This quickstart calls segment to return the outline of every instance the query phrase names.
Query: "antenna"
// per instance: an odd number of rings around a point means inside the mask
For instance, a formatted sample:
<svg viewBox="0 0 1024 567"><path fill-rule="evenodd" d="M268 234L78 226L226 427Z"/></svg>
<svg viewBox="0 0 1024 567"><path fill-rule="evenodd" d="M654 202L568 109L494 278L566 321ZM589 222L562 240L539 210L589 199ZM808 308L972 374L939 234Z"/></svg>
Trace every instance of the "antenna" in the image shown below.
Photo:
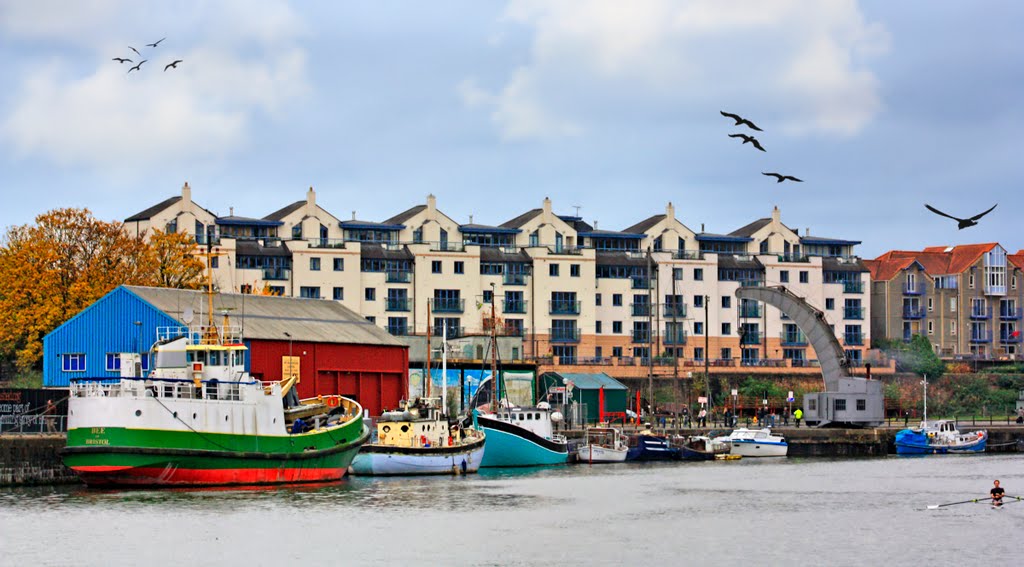
<svg viewBox="0 0 1024 567"><path fill-rule="evenodd" d="M579 217L579 212L582 207L583 206L577 205L572 205L572 206L576 211L575 217Z"/></svg>

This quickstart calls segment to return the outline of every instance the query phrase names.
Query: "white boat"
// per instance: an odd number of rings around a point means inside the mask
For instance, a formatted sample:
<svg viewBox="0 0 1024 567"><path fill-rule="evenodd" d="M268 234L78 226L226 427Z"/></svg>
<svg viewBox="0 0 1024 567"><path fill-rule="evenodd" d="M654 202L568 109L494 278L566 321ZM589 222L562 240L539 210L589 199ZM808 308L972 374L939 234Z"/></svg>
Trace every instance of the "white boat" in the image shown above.
<svg viewBox="0 0 1024 567"><path fill-rule="evenodd" d="M730 455L741 455L745 457L783 457L788 455L788 444L783 436L772 434L770 428L757 429L737 428L729 436L716 438L715 441L726 441L730 446Z"/></svg>
<svg viewBox="0 0 1024 567"><path fill-rule="evenodd" d="M451 427L434 399L422 399L413 404L408 404L404 410L384 413L377 423L375 440L362 446L349 468L350 474L379 476L400 475L462 474L477 472L485 453L485 436L483 432L470 428Z"/></svg>
<svg viewBox="0 0 1024 567"><path fill-rule="evenodd" d="M604 463L625 462L629 448L626 438L619 429L609 427L593 427L586 430L586 442L578 447L576 453L578 461L582 463Z"/></svg>

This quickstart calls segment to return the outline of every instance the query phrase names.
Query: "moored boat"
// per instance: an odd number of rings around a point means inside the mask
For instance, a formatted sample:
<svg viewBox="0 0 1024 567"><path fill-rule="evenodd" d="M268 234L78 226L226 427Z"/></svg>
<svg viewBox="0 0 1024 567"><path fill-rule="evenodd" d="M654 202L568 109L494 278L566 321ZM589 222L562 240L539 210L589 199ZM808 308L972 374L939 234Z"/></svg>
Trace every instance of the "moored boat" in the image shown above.
<svg viewBox="0 0 1024 567"><path fill-rule="evenodd" d="M655 435L650 429L650 424L646 424L646 429L630 439L629 448L626 459L628 461L663 461L680 460L682 451L677 447L673 447L667 437Z"/></svg>
<svg viewBox="0 0 1024 567"><path fill-rule="evenodd" d="M626 438L619 429L611 427L591 427L586 430L586 441L576 449L576 456L578 461L588 463L606 463L625 462L629 448Z"/></svg>
<svg viewBox="0 0 1024 567"><path fill-rule="evenodd" d="M958 430L955 421L949 420L938 420L931 423L922 422L920 428L911 428L902 430L897 433L895 439L896 452L900 455L914 455L958 453L962 454L983 453L986 449L988 437L987 431L981 431L962 433Z"/></svg>
<svg viewBox="0 0 1024 567"><path fill-rule="evenodd" d="M731 449L731 444L713 439L707 436L699 435L681 439L679 446L681 453L681 459L686 460L714 460L730 453Z"/></svg>
<svg viewBox="0 0 1024 567"><path fill-rule="evenodd" d="M788 455L788 444L783 436L773 434L769 428L757 429L738 428L732 431L729 436L716 438L715 441L726 441L730 446L730 454L748 457L783 457Z"/></svg>
<svg viewBox="0 0 1024 567"><path fill-rule="evenodd" d="M564 435L554 433L552 423L561 419L561 413L552 410L548 404L543 402L534 407L509 407L501 408L495 413L474 412L475 427L486 433L487 447L481 463L481 467L514 467L564 464L568 462L568 444Z"/></svg>
<svg viewBox="0 0 1024 567"><path fill-rule="evenodd" d="M376 439L362 446L349 468L350 473L356 475L406 475L461 474L477 472L485 453L485 434L474 429L451 426L434 399L422 399L407 406L404 410L384 413L377 422Z"/></svg>

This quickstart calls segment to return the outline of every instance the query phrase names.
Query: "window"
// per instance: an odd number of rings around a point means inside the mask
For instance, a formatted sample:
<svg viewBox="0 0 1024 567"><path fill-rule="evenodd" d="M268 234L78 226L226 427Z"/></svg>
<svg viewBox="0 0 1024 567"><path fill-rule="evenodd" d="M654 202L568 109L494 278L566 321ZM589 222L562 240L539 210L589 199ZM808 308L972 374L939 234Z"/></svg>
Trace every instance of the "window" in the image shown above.
<svg viewBox="0 0 1024 567"><path fill-rule="evenodd" d="M834 400L834 405L835 411L846 411L846 399L840 398Z"/></svg>
<svg viewBox="0 0 1024 567"><path fill-rule="evenodd" d="M694 308L698 308L699 309L704 307L704 296L702 295L696 295L693 300L693 304Z"/></svg>
<svg viewBox="0 0 1024 567"><path fill-rule="evenodd" d="M121 368L121 360L120 353L106 353L106 371L111 372L119 372Z"/></svg>
<svg viewBox="0 0 1024 567"><path fill-rule="evenodd" d="M703 335L704 333L704 323L699 321L695 321L693 325L694 325L694 334L697 335Z"/></svg>
<svg viewBox="0 0 1024 567"><path fill-rule="evenodd" d="M492 303L493 301L493 291L491 290L484 290L483 293L483 303L488 304Z"/></svg>
<svg viewBox="0 0 1024 567"><path fill-rule="evenodd" d="M217 269L219 266L219 257L217 256L212 256L210 259L210 263L211 269Z"/></svg>
<svg viewBox="0 0 1024 567"><path fill-rule="evenodd" d="M721 301L721 306L723 309L727 309L731 308L731 297L729 296L722 296Z"/></svg>
<svg viewBox="0 0 1024 567"><path fill-rule="evenodd" d="M1012 276L1011 277L1011 289L1016 289L1017 287L1017 279L1016 275Z"/></svg>
<svg viewBox="0 0 1024 567"><path fill-rule="evenodd" d="M613 306L622 306L622 294L613 294Z"/></svg>
<svg viewBox="0 0 1024 567"><path fill-rule="evenodd" d="M580 265L578 264L571 264L570 267L570 276L573 277L580 277Z"/></svg>
<svg viewBox="0 0 1024 567"><path fill-rule="evenodd" d="M320 297L320 287L316 286L301 286L300 289L300 297L304 298L319 299Z"/></svg>
<svg viewBox="0 0 1024 567"><path fill-rule="evenodd" d="M595 295L595 305L597 306L601 306L602 304L602 294L598 293L596 294Z"/></svg>
<svg viewBox="0 0 1024 567"><path fill-rule="evenodd" d="M950 334L954 336L956 335L957 329L957 322L955 321L950 321Z"/></svg>
<svg viewBox="0 0 1024 567"><path fill-rule="evenodd" d="M536 247L540 245L539 240L539 231L533 231L529 236L529 247Z"/></svg>
<svg viewBox="0 0 1024 567"><path fill-rule="evenodd" d="M973 273L969 274L969 287L970 289L974 289L975 285L975 277Z"/></svg>
<svg viewBox="0 0 1024 567"><path fill-rule="evenodd" d="M951 297L950 300L950 311L952 312L956 312L957 308L957 298L955 297Z"/></svg>
<svg viewBox="0 0 1024 567"><path fill-rule="evenodd" d="M376 324L376 317L374 316L366 316L365 318L368 322Z"/></svg>
<svg viewBox="0 0 1024 567"><path fill-rule="evenodd" d="M694 350L694 359L697 360L703 360L704 358L704 351L703 347L695 347Z"/></svg>
<svg viewBox="0 0 1024 567"><path fill-rule="evenodd" d="M623 351L621 346L614 346L613 349L613 357L622 357L623 355Z"/></svg>
<svg viewBox="0 0 1024 567"><path fill-rule="evenodd" d="M694 280L697 281L703 281L703 269L701 268L694 268Z"/></svg>
<svg viewBox="0 0 1024 567"><path fill-rule="evenodd" d="M621 334L622 332L622 322L620 321L613 321L612 326L613 324L612 330L613 334Z"/></svg>
<svg viewBox="0 0 1024 567"><path fill-rule="evenodd" d="M464 274L464 261L455 261L454 264L454 273L457 274Z"/></svg>
<svg viewBox="0 0 1024 567"><path fill-rule="evenodd" d="M927 301L927 309L930 313L934 310L933 302L933 298L928 296Z"/></svg>
<svg viewBox="0 0 1024 567"><path fill-rule="evenodd" d="M75 353L73 354L65 354L61 355L62 361L62 370L65 372L86 372L86 355L83 353Z"/></svg>
<svg viewBox="0 0 1024 567"><path fill-rule="evenodd" d="M333 258L333 271L344 271L344 258Z"/></svg>
<svg viewBox="0 0 1024 567"><path fill-rule="evenodd" d="M442 274L442 261L436 260L431 262L431 267L432 273L437 274Z"/></svg>
<svg viewBox="0 0 1024 567"><path fill-rule="evenodd" d="M595 357L598 358L602 358L603 356L603 350L601 346L596 346L595 349Z"/></svg>
<svg viewBox="0 0 1024 567"><path fill-rule="evenodd" d="M722 331L722 335L730 335L731 333L731 323L726 322L721 324Z"/></svg>
<svg viewBox="0 0 1024 567"><path fill-rule="evenodd" d="M834 310L835 306L835 299L833 298L826 298L825 301L825 306L826 310Z"/></svg>
<svg viewBox="0 0 1024 567"><path fill-rule="evenodd" d="M930 335L934 334L934 325L933 327L934 322L932 320L928 320L927 323L927 333Z"/></svg>
<svg viewBox="0 0 1024 567"><path fill-rule="evenodd" d="M422 228L418 228L413 231L413 243L423 243L423 232Z"/></svg>
<svg viewBox="0 0 1024 567"><path fill-rule="evenodd" d="M682 281L683 279L683 274L684 272L683 268L673 268L673 279L677 281Z"/></svg>
<svg viewBox="0 0 1024 567"><path fill-rule="evenodd" d="M311 257L309 263L309 267L310 271L320 271L321 267L321 259L318 257Z"/></svg>
<svg viewBox="0 0 1024 567"><path fill-rule="evenodd" d="M857 399L856 402L856 410L859 411L866 411L866 399Z"/></svg>
<svg viewBox="0 0 1024 567"><path fill-rule="evenodd" d="M549 275L552 277L557 277L559 274L559 265L557 264L550 264L549 267Z"/></svg>
<svg viewBox="0 0 1024 567"><path fill-rule="evenodd" d="M600 321L596 321L595 324L595 333L597 334L601 334L602 332L602 322Z"/></svg>
<svg viewBox="0 0 1024 567"><path fill-rule="evenodd" d="M285 292L285 288L282 286L269 286L269 290L271 295L278 296L284 296Z"/></svg>
<svg viewBox="0 0 1024 567"><path fill-rule="evenodd" d="M339 301L344 300L344 291L343 287L333 287L333 299Z"/></svg>
<svg viewBox="0 0 1024 567"><path fill-rule="evenodd" d="M728 360L732 359L731 351L731 347L722 347L720 353L720 359L724 360Z"/></svg>
<svg viewBox="0 0 1024 567"><path fill-rule="evenodd" d="M799 282L802 283L809 283L809 272L807 271L800 271L799 274Z"/></svg>
<svg viewBox="0 0 1024 567"><path fill-rule="evenodd" d="M787 270L781 270L779 273L780 282L783 283L788 283L789 281L789 271Z"/></svg>

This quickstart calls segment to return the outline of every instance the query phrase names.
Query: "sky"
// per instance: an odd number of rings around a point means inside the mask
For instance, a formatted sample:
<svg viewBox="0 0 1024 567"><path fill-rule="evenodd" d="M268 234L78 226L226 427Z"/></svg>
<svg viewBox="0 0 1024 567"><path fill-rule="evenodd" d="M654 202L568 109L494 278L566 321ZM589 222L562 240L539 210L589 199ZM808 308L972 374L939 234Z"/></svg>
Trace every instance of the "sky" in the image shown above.
<svg viewBox="0 0 1024 567"><path fill-rule="evenodd" d="M436 195L439 209L461 223L501 224L551 198L557 214L578 214L601 229L622 230L674 204L678 218L694 231L728 233L779 208L786 226L816 235L862 241L857 252L870 259L888 250L996 241L1012 252L1024 247L1019 228L1024 172L1024 40L1024 3L1011 1L697 0L438 0L433 2L127 1L0 0L0 227L32 223L37 215L59 207L86 207L103 220L121 220L191 186L194 201L217 214L261 217L302 198L312 185L319 204L341 219L383 220ZM962 218L999 206L977 226L963 230L924 209L925 203ZM754 133L719 115L720 110L741 114L763 129ZM136 47L148 62L132 73L112 57L139 58L128 46ZM727 135L741 132L756 135L766 153ZM805 181L778 183L761 172L782 172Z"/></svg>

